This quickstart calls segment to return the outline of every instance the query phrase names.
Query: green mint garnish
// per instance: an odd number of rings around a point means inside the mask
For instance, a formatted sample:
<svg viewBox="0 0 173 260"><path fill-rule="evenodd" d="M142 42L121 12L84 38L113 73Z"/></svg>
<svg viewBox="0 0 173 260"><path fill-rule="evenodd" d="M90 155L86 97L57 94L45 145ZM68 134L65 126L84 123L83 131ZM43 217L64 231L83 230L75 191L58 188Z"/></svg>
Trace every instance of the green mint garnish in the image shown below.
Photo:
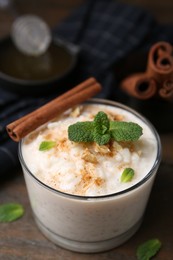
<svg viewBox="0 0 173 260"><path fill-rule="evenodd" d="M139 139L139 138L142 134L142 129L138 124L131 122L111 121L110 124L110 130L113 138L117 141L134 141Z"/></svg>
<svg viewBox="0 0 173 260"><path fill-rule="evenodd" d="M94 129L93 133L94 141L100 145L103 145L109 142L111 138L111 135L109 130L110 126L110 122L107 116L104 112L101 111L95 116L94 121Z"/></svg>
<svg viewBox="0 0 173 260"><path fill-rule="evenodd" d="M161 242L157 239L152 239L150 240L149 240L142 244L137 248L137 259L140 260L149 260L154 256L155 256L160 249L161 247Z"/></svg>
<svg viewBox="0 0 173 260"><path fill-rule="evenodd" d="M94 140L93 131L94 133L94 122L87 121L85 122L78 122L75 124L69 126L68 129L68 137L71 141L78 142L93 142Z"/></svg>
<svg viewBox="0 0 173 260"><path fill-rule="evenodd" d="M24 212L24 209L22 205L15 203L8 203L6 204L1 204L0 207L0 222L10 222L14 221L23 216Z"/></svg>
<svg viewBox="0 0 173 260"><path fill-rule="evenodd" d="M94 121L78 122L74 124L69 126L68 131L68 136L69 140L76 142L95 142L100 145L104 145L108 143L111 139L117 141L135 141L139 139L139 138L142 134L142 129L138 124L131 122L110 121L107 116L104 112L100 111L101 112L98 112L94 119Z"/></svg>
<svg viewBox="0 0 173 260"><path fill-rule="evenodd" d="M39 147L39 151L45 151L49 150L54 147L55 147L56 143L55 141L45 141L41 142L41 143Z"/></svg>
<svg viewBox="0 0 173 260"><path fill-rule="evenodd" d="M134 170L131 168L125 168L121 176L121 182L128 182L132 180L134 175Z"/></svg>

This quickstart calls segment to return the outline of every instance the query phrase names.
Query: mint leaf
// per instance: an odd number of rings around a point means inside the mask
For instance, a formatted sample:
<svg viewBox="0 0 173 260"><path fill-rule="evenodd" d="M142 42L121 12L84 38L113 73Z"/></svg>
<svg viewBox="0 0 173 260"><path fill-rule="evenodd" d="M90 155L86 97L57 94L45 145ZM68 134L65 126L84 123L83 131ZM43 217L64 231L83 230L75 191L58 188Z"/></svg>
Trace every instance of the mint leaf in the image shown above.
<svg viewBox="0 0 173 260"><path fill-rule="evenodd" d="M94 119L94 141L100 145L103 145L109 142L111 138L111 136L109 130L110 122L107 116L104 112L100 111L101 112L98 112Z"/></svg>
<svg viewBox="0 0 173 260"><path fill-rule="evenodd" d="M114 140L119 141L134 141L139 139L139 138L142 134L142 129L138 124L131 122L115 121L111 121L110 124L110 128L111 134Z"/></svg>
<svg viewBox="0 0 173 260"><path fill-rule="evenodd" d="M76 142L93 142L94 140L93 134L94 128L94 123L89 121L85 121L87 122L78 122L74 124L69 126L68 129L68 136L69 140Z"/></svg>
<svg viewBox="0 0 173 260"><path fill-rule="evenodd" d="M103 135L99 134L96 132L94 132L94 140L97 144L102 145L103 145L107 144L110 140L111 136L110 133L105 134Z"/></svg>
<svg viewBox="0 0 173 260"><path fill-rule="evenodd" d="M140 260L149 260L154 256L155 256L160 249L161 247L161 242L157 239L152 239L150 240L149 240L142 244L137 248L137 259Z"/></svg>
<svg viewBox="0 0 173 260"><path fill-rule="evenodd" d="M125 168L121 176L121 182L127 182L131 181L134 175L134 170L131 168Z"/></svg>
<svg viewBox="0 0 173 260"><path fill-rule="evenodd" d="M95 130L98 134L103 135L109 130L110 122L107 116L104 112L100 111L101 112L98 112L94 119L94 126Z"/></svg>
<svg viewBox="0 0 173 260"><path fill-rule="evenodd" d="M8 203L6 204L1 204L0 207L0 222L10 222L14 221L23 216L24 212L24 209L22 205L15 203Z"/></svg>
<svg viewBox="0 0 173 260"><path fill-rule="evenodd" d="M68 137L71 141L78 142L92 142L94 141L100 145L104 145L108 143L111 139L118 141L134 141L139 139L139 138L142 134L142 129L137 123L128 122L110 121L106 113L105 113L101 111L99 112L98 112L93 121L82 122L78 122L75 124L69 126L68 129Z"/></svg>
<svg viewBox="0 0 173 260"><path fill-rule="evenodd" d="M56 142L54 141L43 141L40 145L39 147L39 151L44 151L49 150L55 146L56 144Z"/></svg>

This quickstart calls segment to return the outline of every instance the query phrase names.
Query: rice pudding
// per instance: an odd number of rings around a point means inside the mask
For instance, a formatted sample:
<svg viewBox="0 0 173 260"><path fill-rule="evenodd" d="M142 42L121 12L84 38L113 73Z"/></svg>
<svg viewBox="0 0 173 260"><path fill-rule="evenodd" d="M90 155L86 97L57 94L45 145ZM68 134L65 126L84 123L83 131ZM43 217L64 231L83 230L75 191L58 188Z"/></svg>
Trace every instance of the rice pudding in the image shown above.
<svg viewBox="0 0 173 260"><path fill-rule="evenodd" d="M133 110L115 102L99 100L94 100L90 102L69 110L27 136L20 144L20 158L24 173L32 208L37 224L45 235L54 242L61 246L75 251L84 252L97 252L107 250L121 244L134 234L140 225L154 179L160 160L160 141L158 135L150 124ZM138 123L143 128L143 133L139 140L132 142L119 142L111 140L108 144L100 145L94 142L86 143L83 142L79 143L68 140L68 127L76 122L91 121L99 111L105 112L110 120L114 120ZM134 171L134 175L131 181L125 182L121 181L122 171L127 168L132 168ZM53 147L41 152L39 148L43 142L53 142Z"/></svg>

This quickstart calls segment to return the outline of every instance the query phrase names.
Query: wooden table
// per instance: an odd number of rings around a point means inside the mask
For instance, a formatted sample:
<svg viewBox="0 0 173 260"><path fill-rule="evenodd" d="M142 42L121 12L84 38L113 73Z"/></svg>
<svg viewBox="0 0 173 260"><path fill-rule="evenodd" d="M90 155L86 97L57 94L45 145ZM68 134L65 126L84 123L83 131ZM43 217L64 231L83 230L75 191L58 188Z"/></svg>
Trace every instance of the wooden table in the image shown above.
<svg viewBox="0 0 173 260"><path fill-rule="evenodd" d="M161 240L162 244L162 248L159 253L154 259L163 260L173 260L173 201L173 132L161 134L161 138L163 147L163 159L157 175L156 179L149 201L142 225L138 232L127 242L123 245L108 252L97 254L82 254L71 252L54 245L45 238L38 229L33 218L23 177L21 169L14 173L14 176L0 182L0 203L13 202L21 203L25 209L25 215L17 221L12 223L0 223L0 259L5 260L29 259L34 260L38 259L79 260L84 260L88 259L95 260L109 260L113 259L120 260L131 260L136 259L135 255L137 246L148 239L157 238ZM20 13L33 12L43 17L48 22L50 26L54 26L58 22L64 17L68 15L70 11L82 2L82 0L51 1L47 0L28 1L16 0L17 6ZM8 32L12 19L10 14L6 11L0 11L0 32L2 37Z"/></svg>

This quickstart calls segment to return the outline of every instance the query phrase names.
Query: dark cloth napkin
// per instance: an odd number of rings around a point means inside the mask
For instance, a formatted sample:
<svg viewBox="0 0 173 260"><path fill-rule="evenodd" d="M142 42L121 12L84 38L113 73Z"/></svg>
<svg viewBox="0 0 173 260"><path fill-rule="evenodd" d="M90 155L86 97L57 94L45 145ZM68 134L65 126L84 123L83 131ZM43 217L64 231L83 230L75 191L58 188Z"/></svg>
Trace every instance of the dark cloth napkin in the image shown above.
<svg viewBox="0 0 173 260"><path fill-rule="evenodd" d="M148 12L138 7L120 3L114 0L89 0L78 8L64 21L53 30L53 34L67 41L77 45L80 48L78 64L72 76L74 85L93 75L103 85L103 91L96 97L111 99L120 95L117 85L117 76L113 66L118 66L120 61L135 50L147 51L152 44L158 41L163 40L173 43L173 26L162 26L158 24ZM42 105L55 95L47 96L43 96L38 98L21 96L10 92L0 88L0 175L8 175L15 168L19 166L19 162L17 152L18 144L9 139L6 133L5 126L9 123Z"/></svg>

